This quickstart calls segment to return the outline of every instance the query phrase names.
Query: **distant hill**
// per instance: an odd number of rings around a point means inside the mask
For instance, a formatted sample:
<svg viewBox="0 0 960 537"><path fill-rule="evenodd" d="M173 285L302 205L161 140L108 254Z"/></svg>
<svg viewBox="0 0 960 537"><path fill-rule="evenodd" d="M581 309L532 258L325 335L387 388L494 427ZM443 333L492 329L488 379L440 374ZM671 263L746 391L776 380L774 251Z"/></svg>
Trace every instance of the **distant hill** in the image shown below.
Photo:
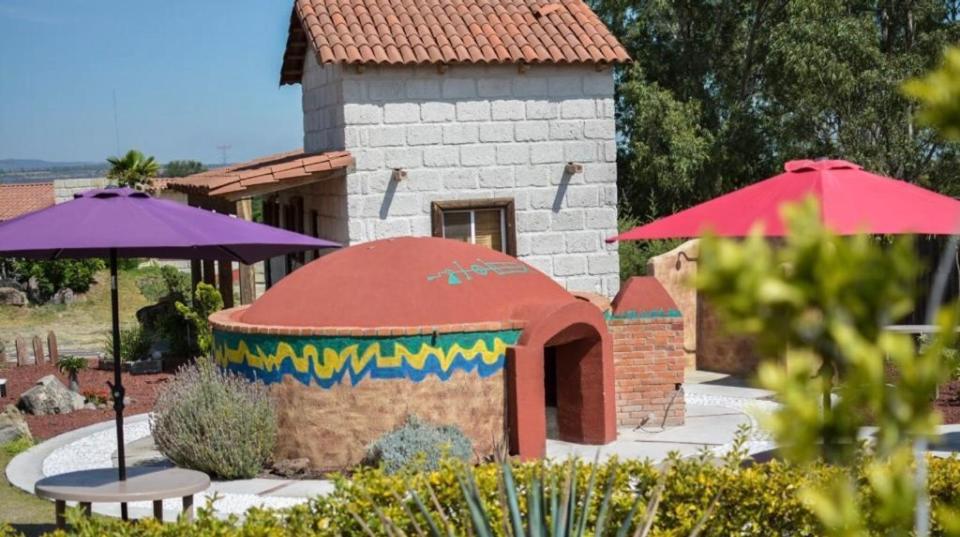
<svg viewBox="0 0 960 537"><path fill-rule="evenodd" d="M42 170L64 168L79 168L95 166L103 166L102 164L93 162L67 162L49 161L37 159L0 159L0 172L9 171L21 171Z"/></svg>

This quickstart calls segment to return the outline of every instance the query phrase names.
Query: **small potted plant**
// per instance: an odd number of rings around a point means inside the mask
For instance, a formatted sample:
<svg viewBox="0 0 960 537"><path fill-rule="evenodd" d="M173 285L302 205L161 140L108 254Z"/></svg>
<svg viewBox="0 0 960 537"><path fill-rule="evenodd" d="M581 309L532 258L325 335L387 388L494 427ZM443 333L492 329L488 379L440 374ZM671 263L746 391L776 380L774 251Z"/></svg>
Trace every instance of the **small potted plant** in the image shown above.
<svg viewBox="0 0 960 537"><path fill-rule="evenodd" d="M57 365L60 372L68 375L70 391L78 392L79 388L78 373L87 367L87 360L78 356L63 356L58 360Z"/></svg>

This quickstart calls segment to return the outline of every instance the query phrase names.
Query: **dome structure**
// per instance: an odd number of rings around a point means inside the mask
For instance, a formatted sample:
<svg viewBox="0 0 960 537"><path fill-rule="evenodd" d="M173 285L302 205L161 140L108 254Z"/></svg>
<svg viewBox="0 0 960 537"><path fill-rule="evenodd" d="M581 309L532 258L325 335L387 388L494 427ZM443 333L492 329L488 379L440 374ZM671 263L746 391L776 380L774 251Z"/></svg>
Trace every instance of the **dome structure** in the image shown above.
<svg viewBox="0 0 960 537"><path fill-rule="evenodd" d="M512 452L526 458L543 456L546 442L546 386L556 384L557 432L562 440L602 445L615 438L615 422L612 345L602 312L590 302L577 298L547 276L522 261L484 247L440 238L401 237L354 245L326 255L287 275L252 304L211 314L214 358L221 367L268 385L277 403L279 436L274 455L277 459L307 458L316 471L348 468L364 460L366 447L413 415L431 422L459 427L472 442L477 452L486 455L507 442Z"/></svg>
<svg viewBox="0 0 960 537"><path fill-rule="evenodd" d="M432 237L402 237L375 241L332 252L290 274L269 290L252 305L238 314L234 319L247 324L298 327L401 327L476 323L517 319L523 308L532 305L560 305L577 299L549 277L515 258L482 246Z"/></svg>

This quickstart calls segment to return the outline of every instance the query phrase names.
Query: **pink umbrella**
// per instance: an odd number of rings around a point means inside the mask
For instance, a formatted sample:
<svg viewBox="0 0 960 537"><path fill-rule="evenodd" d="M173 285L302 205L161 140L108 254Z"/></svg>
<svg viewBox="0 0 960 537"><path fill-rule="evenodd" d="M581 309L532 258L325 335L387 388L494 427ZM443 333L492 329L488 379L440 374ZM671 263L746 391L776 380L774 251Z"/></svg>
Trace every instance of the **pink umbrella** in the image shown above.
<svg viewBox="0 0 960 537"><path fill-rule="evenodd" d="M784 173L754 184L607 239L609 241L696 237L708 231L719 236L737 237L748 235L755 224L762 223L765 236L782 236L786 232L780 209L784 204L800 202L811 195L820 203L822 221L826 227L841 235L862 233L881 234L919 234L948 235L957 233L960 226L960 201L906 182L868 173L856 164L841 160L797 160L786 162Z"/></svg>

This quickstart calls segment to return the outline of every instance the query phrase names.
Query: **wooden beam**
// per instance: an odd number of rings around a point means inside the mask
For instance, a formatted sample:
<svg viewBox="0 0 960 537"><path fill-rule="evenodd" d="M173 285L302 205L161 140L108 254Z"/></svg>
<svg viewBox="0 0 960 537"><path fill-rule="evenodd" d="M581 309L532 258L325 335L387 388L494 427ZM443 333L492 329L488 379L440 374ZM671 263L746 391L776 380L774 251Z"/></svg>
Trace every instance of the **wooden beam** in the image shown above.
<svg viewBox="0 0 960 537"><path fill-rule="evenodd" d="M234 305L233 286L232 263L230 260L218 260L217 264L218 276L218 286L223 300L224 308L232 308Z"/></svg>
<svg viewBox="0 0 960 537"><path fill-rule="evenodd" d="M255 278L255 268L251 265L240 264L239 268L240 300L240 304L250 304L256 299ZM236 202L236 215L243 220L252 221L253 217L252 210L252 198L245 198Z"/></svg>
<svg viewBox="0 0 960 537"><path fill-rule="evenodd" d="M214 260L202 260L202 279L204 283L211 285L216 285L215 264Z"/></svg>

